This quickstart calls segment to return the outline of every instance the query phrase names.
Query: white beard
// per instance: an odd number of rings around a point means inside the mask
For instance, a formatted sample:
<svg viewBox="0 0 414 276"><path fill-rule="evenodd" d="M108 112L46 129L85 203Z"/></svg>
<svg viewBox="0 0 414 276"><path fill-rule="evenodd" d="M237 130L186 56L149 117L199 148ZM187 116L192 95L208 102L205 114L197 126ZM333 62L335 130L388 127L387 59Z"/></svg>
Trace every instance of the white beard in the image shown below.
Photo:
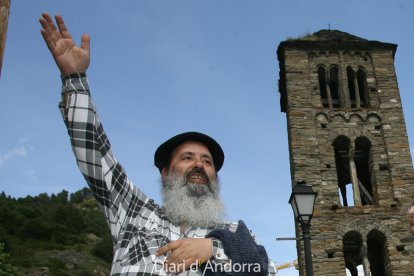
<svg viewBox="0 0 414 276"><path fill-rule="evenodd" d="M184 174L180 176L170 172L162 179L162 195L165 212L170 221L178 226L183 223L187 223L190 226L209 226L219 222L223 222L225 214L224 207L219 194L219 180L211 181L207 184L188 183Z"/></svg>

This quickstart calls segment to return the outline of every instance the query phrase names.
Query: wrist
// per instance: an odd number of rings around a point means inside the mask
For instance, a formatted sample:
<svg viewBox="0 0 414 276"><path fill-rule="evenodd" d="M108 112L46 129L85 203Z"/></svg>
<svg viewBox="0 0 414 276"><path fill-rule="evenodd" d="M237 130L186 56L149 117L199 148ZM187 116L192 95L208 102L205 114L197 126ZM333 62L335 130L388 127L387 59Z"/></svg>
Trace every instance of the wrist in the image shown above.
<svg viewBox="0 0 414 276"><path fill-rule="evenodd" d="M218 239L213 237L211 239L210 237L212 244L212 250L211 252L212 256L210 260L213 260L221 262L222 261L227 261L228 259L227 255L224 252L222 241Z"/></svg>
<svg viewBox="0 0 414 276"><path fill-rule="evenodd" d="M74 72L72 73L62 73L61 75L61 79L64 80L75 78L84 77L86 77L86 72Z"/></svg>

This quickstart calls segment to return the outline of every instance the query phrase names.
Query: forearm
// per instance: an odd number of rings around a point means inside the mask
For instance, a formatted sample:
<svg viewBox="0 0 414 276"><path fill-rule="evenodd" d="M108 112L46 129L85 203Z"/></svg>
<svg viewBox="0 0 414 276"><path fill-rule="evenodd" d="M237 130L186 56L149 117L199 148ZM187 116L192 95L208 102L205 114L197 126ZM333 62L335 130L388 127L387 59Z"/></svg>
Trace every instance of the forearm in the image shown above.
<svg viewBox="0 0 414 276"><path fill-rule="evenodd" d="M90 94L88 81L85 73L67 75L63 77L62 98L60 105L63 118L68 130L73 151L79 168L102 208L108 220L113 235L117 235L121 228L131 202L138 202L137 206L143 207L150 200L130 182L124 170L112 153L111 146L100 121ZM133 207L135 211L140 211L134 204Z"/></svg>
<svg viewBox="0 0 414 276"><path fill-rule="evenodd" d="M62 90L62 100L59 106L70 137L72 148L80 170L85 177L89 184L99 186L99 182L104 180L102 170L103 166L101 158L107 154L112 155L110 151L110 144L103 130L90 94L88 81L85 73L79 73L63 76L62 79L63 83Z"/></svg>

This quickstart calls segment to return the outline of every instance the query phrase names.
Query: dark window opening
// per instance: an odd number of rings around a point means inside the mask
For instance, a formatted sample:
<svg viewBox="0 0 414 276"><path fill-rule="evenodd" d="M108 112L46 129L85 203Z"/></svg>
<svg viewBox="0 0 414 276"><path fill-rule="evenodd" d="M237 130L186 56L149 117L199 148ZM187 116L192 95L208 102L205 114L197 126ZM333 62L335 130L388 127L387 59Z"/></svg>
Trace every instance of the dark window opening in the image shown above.
<svg viewBox="0 0 414 276"><path fill-rule="evenodd" d="M386 271L386 265L388 257L386 252L386 237L383 233L376 229L372 229L367 236L367 251L368 259L370 264L371 276L377 276L390 275Z"/></svg>
<svg viewBox="0 0 414 276"><path fill-rule="evenodd" d="M331 94L332 102L332 104L334 108L338 108L340 107L339 90L339 71L337 67L333 67L330 69L329 80L329 86Z"/></svg>
<svg viewBox="0 0 414 276"><path fill-rule="evenodd" d="M356 107L356 96L354 80L355 80L354 72L351 66L349 66L348 65L347 70L348 88L351 105L352 109Z"/></svg>
<svg viewBox="0 0 414 276"><path fill-rule="evenodd" d="M343 251L345 262L346 270L347 268L352 276L358 276L358 271L357 267L363 263L363 257L364 259L363 251L364 253L363 246L363 240L361 234L355 231L350 231L344 235L342 242L343 242Z"/></svg>
<svg viewBox="0 0 414 276"><path fill-rule="evenodd" d="M343 136L338 136L333 143L335 155L335 160L337 172L338 183L338 187L340 191L343 206L348 206L347 191L347 184L351 183L349 161L348 153L350 146L350 141L347 137Z"/></svg>
<svg viewBox="0 0 414 276"><path fill-rule="evenodd" d="M341 135L336 138L333 143L337 173L338 186L340 193L341 204L345 207L366 205L370 205L374 204L374 195L373 184L374 180L372 178L373 164L370 141L364 137L360 137L355 140L355 149L351 147L350 140L345 136Z"/></svg>
<svg viewBox="0 0 414 276"><path fill-rule="evenodd" d="M320 92L321 100L323 107L327 108L328 106L329 108L329 104L326 86L326 72L324 68L323 67L319 67L318 70L318 75Z"/></svg>
<svg viewBox="0 0 414 276"><path fill-rule="evenodd" d="M360 99L360 105L361 107L365 107L368 106L367 89L367 80L366 73L361 69L359 69L357 73L357 80L359 93Z"/></svg>
<svg viewBox="0 0 414 276"><path fill-rule="evenodd" d="M358 180L358 185L360 189L361 201L361 205L368 205L373 204L373 197L371 179L372 164L371 155L371 143L366 137L360 137L355 140L355 155L354 159L355 163Z"/></svg>

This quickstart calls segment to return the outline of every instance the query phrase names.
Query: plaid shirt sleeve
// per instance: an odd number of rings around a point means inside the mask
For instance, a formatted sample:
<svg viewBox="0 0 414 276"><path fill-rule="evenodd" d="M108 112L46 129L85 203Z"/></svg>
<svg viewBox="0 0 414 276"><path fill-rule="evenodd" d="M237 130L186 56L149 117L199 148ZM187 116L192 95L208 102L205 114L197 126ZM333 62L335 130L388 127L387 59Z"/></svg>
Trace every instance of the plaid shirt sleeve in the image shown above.
<svg viewBox="0 0 414 276"><path fill-rule="evenodd" d="M111 232L114 238L117 239L122 226L126 218L132 216L130 205L135 202L133 209L134 213L139 212L141 208L151 200L131 183L122 167L114 157L111 150L111 146L101 124L91 97L87 79L85 73L67 75L62 77L63 84L62 91L62 100L59 106L70 137L71 144L78 166L86 181L90 187L96 199L101 206L108 221Z"/></svg>

